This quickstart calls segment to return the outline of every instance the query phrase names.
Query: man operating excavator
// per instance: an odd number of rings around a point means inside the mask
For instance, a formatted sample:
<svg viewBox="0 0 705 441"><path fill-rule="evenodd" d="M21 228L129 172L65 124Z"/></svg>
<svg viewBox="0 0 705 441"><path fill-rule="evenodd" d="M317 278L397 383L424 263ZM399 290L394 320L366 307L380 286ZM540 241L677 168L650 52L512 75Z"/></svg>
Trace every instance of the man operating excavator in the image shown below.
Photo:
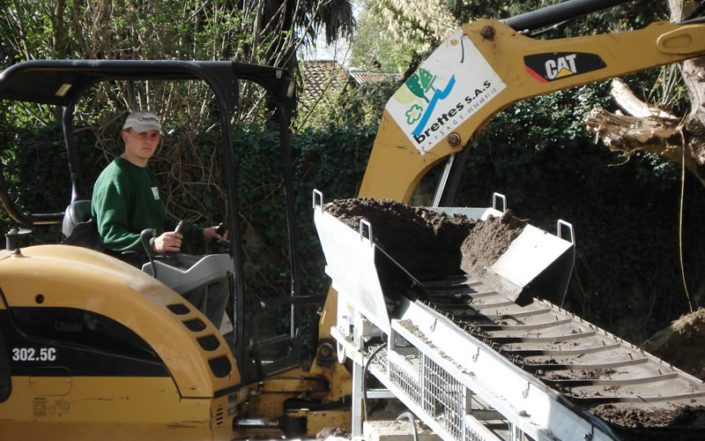
<svg viewBox="0 0 705 441"><path fill-rule="evenodd" d="M207 242L224 240L215 227L203 228L192 224L183 231L177 231L177 222L168 216L160 196L157 178L147 164L156 151L162 138L161 118L150 112L133 112L128 115L122 128L121 135L125 148L121 155L115 158L101 173L94 185L91 207L91 214L97 225L98 232L106 252L132 262L138 259L140 266L145 260L145 252L150 252L143 245L141 234L145 229L152 229L155 234L148 242L154 254L179 253L183 242L201 239ZM206 288L198 288L183 295L197 307L218 327L228 298L227 282L219 281ZM173 255L166 261L180 267L190 267L200 256Z"/></svg>

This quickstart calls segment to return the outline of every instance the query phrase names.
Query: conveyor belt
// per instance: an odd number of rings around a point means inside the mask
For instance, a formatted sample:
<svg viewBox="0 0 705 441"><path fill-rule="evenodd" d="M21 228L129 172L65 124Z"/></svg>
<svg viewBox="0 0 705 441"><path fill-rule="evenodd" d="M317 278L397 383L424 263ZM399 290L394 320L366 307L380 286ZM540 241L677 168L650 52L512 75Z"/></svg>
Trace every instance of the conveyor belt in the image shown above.
<svg viewBox="0 0 705 441"><path fill-rule="evenodd" d="M527 439L547 441L705 440L705 383L544 299L561 299L572 267L573 243L563 239L527 225L494 263L488 262L475 279L464 275L431 280L409 277L411 272L401 266L398 253L383 252L373 236L370 222L356 231L322 210L322 194L314 195L314 217L327 263L326 271L338 293L337 322L330 332L338 343L338 354L354 360L353 403L361 381L360 366L370 364L369 372L446 441L489 441ZM430 247L416 253L423 263L435 261ZM385 362L370 363L375 353ZM476 245L494 236L474 239ZM373 350L369 342L376 340L379 350ZM377 225L384 225L385 217L378 217ZM413 261L415 268L426 269Z"/></svg>
<svg viewBox="0 0 705 441"><path fill-rule="evenodd" d="M705 439L705 427L702 423L705 413L705 385L702 381L647 353L641 349L546 301L536 300L523 307L509 301L499 293L488 288L476 280L458 278L426 283L428 297L423 303L447 317L460 328L493 348L507 359L581 407L602 418L624 434L636 428L640 439L644 439L643 429L668 427L669 436L697 435L697 439Z"/></svg>

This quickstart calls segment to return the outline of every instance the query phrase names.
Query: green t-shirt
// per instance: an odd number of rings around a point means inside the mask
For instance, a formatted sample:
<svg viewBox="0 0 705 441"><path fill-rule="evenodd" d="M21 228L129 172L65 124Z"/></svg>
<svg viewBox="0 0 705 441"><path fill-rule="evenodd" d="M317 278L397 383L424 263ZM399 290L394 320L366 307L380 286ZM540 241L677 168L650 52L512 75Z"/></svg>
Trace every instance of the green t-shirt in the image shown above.
<svg viewBox="0 0 705 441"><path fill-rule="evenodd" d="M139 233L146 228L155 228L158 236L165 231L173 231L177 222L168 216L159 194L158 182L155 176L148 167L139 167L120 157L116 157L101 173L94 185L91 206L92 217L96 222L99 234L105 247L114 251L143 250ZM195 226L190 226L188 233L189 238L193 238L194 234Z"/></svg>

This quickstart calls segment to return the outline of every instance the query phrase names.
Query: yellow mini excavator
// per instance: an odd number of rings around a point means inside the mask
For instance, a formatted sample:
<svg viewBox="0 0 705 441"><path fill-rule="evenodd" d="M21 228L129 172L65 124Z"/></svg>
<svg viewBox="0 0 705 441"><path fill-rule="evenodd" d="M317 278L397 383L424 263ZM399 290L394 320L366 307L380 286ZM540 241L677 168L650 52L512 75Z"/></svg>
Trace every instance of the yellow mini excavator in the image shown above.
<svg viewBox="0 0 705 441"><path fill-rule="evenodd" d="M237 200L235 189L235 167L222 168L228 197L225 217L230 240L225 252L207 255L185 271L165 263L164 256L153 256L139 269L125 261L91 249L90 239L77 246L64 243L19 247L25 229L8 231L6 249L0 253L0 348L0 440L35 439L225 439L257 433L300 435L316 432L328 425L349 426L346 398L348 391L345 369L332 363L331 344L322 345L319 369L301 370L296 344L288 334L258 338L247 331L245 322L256 323L257 313L245 310ZM283 70L231 62L53 60L19 63L0 73L0 98L59 107L71 179L70 202L63 213L30 213L13 200L3 178L0 193L7 211L21 227L58 223L67 239L77 237L73 232L88 225L90 198L82 184L81 155L74 136L74 110L81 97L91 91L97 83L155 81L206 82L221 113L222 164L233 164L232 117L237 108L242 83L253 82L264 90L275 108L273 119L279 124L288 217L294 213L288 130L294 95L294 82ZM219 279L227 279L231 293L229 316L234 331L223 336L210 321L179 294ZM293 294L278 303L292 306L311 300L292 288ZM291 268L296 268L297 243L290 243ZM292 270L291 287L298 285L298 271Z"/></svg>
<svg viewBox="0 0 705 441"><path fill-rule="evenodd" d="M0 252L0 440L178 440L225 440L263 436L311 437L325 427L341 427L361 436L360 386L365 368L444 439L462 441L513 439L557 440L620 439L620 435L562 391L583 386L573 383L554 388L539 372L519 368L493 348L531 330L557 323L567 326L567 337L604 335L552 304L558 299L536 297L541 310L551 316L520 324L532 311L509 312L519 325L511 331L505 324L483 322L486 341L468 335L451 320L403 296L355 291L364 274L347 275L357 267L348 255L334 255L372 241L356 231L352 240L343 228L327 226L320 195L314 196L317 222L333 285L322 308L315 362L304 370L294 350L271 357L267 345L295 349L296 332L258 342L246 327L245 299L230 121L237 109L240 84L253 81L266 90L279 126L289 228L294 228L295 200L293 191L288 126L294 98L292 79L283 70L230 62L55 60L19 63L0 73L0 99L56 106L60 113L72 183L70 204L64 213L32 213L11 197L4 179L0 180L0 200L15 221L23 227L83 220L87 195L81 194L79 156L74 138L73 112L80 97L101 81L205 81L211 89L221 113L223 177L228 199L226 216L231 245L227 253L207 256L186 274L172 274L156 259L141 269L87 247L58 244L20 246L19 231L8 231L6 249ZM659 21L637 31L551 40L532 39L525 32L624 2L574 0L502 21L481 20L464 25L448 38L388 101L358 196L408 202L419 181L433 167L448 159L441 181L450 181L459 161L451 161L495 114L519 100L670 63L705 54L705 24L702 18L676 24ZM208 319L179 295L186 287L225 277L231 286L232 336L223 337ZM666 379L679 386L673 397L659 391L653 401L666 404L684 399L699 405L705 390L679 371L659 372L643 383L652 385ZM281 304L295 307L312 299L300 295L295 231L289 232L292 295L282 296ZM630 349L605 339L585 342L585 354L598 353L602 347L617 351ZM388 365L369 364L373 341L385 341ZM466 298L491 298L509 306L512 295L474 289ZM605 370L629 364L636 355L621 353L606 361ZM640 391L615 399L617 407L649 393ZM630 377L613 389L627 389L642 380ZM533 354L536 349L525 345L517 350ZM498 420L509 429L493 431ZM324 236L342 239L332 245ZM338 270L335 262L351 263ZM382 305L375 313L368 304ZM559 241L561 250L572 247ZM649 367L654 357L644 356Z"/></svg>

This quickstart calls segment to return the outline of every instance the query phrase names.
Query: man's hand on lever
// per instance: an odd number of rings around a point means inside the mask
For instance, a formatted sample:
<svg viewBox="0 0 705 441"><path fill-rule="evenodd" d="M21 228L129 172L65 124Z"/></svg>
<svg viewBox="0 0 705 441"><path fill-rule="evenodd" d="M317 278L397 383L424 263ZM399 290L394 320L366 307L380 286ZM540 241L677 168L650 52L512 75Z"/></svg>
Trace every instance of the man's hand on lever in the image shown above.
<svg viewBox="0 0 705 441"><path fill-rule="evenodd" d="M159 236L155 238L153 243L152 248L157 254L162 254L168 252L178 252L181 250L181 246L183 235L179 233L175 232L164 232Z"/></svg>
<svg viewBox="0 0 705 441"><path fill-rule="evenodd" d="M185 221L181 220L174 231L161 233L162 234L154 239L152 248L156 254L163 254L169 252L180 252L183 238L183 233L186 227ZM203 229L203 238L208 243L212 241L220 243L227 238L227 232L221 225L211 227Z"/></svg>
<svg viewBox="0 0 705 441"><path fill-rule="evenodd" d="M154 239L152 247L156 254L161 254L169 252L175 253L180 252L183 238L183 233L186 227L185 221L181 220L176 227L174 231L161 233L162 234Z"/></svg>
<svg viewBox="0 0 705 441"><path fill-rule="evenodd" d="M214 241L219 243L226 239L227 235L227 231L223 228L223 224L203 229L203 237L205 242L209 243Z"/></svg>

